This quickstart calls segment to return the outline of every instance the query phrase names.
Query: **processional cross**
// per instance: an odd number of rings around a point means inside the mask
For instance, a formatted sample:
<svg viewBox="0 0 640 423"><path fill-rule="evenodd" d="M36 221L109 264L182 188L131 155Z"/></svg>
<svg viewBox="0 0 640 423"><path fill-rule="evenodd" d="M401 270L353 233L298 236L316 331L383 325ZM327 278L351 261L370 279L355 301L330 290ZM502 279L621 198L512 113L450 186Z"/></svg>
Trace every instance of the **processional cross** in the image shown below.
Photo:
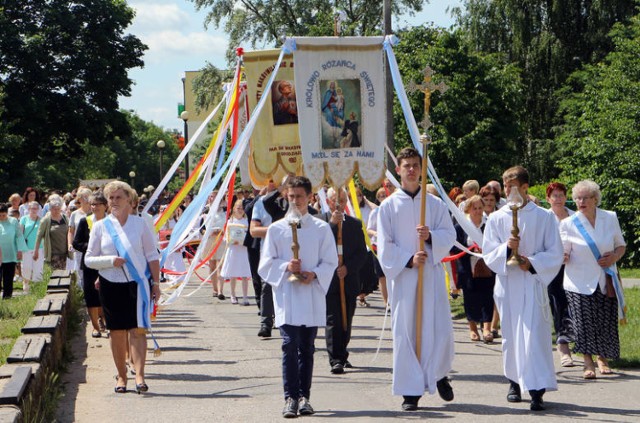
<svg viewBox="0 0 640 423"><path fill-rule="evenodd" d="M432 140L427 130L433 125L430 119L430 113L431 97L432 93L439 91L442 95L449 87L443 82L436 84L431 80L434 72L429 65L423 71L424 79L421 84L417 84L413 81L410 81L407 87L408 92L413 93L419 90L424 94L424 116L419 125L423 128L424 133L420 138L423 148L421 171L421 203L420 226L425 226L426 218L426 200L427 196L426 192L428 160L428 146ZM417 360L421 362L423 300L423 288L424 266L422 263L418 269L418 276L416 298L416 343L415 347ZM419 249L426 253L426 247L425 242L420 242Z"/></svg>

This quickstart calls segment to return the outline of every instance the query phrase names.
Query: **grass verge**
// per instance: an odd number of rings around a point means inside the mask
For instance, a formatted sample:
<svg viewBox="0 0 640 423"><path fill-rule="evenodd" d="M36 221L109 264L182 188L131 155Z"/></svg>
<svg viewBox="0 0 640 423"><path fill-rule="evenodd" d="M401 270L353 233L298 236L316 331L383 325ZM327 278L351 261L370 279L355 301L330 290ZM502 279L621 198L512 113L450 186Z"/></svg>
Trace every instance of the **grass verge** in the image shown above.
<svg viewBox="0 0 640 423"><path fill-rule="evenodd" d="M620 275L623 279L626 278L640 279L640 269L638 268L621 268L619 269Z"/></svg>
<svg viewBox="0 0 640 423"><path fill-rule="evenodd" d="M4 364L14 345L16 340L21 334L21 329L32 315L33 309L37 301L45 296L49 279L51 273L50 270L45 272L42 282L32 282L30 285L30 292L24 295L16 295L9 299L0 301L0 363ZM23 289L21 282L14 285L14 294Z"/></svg>

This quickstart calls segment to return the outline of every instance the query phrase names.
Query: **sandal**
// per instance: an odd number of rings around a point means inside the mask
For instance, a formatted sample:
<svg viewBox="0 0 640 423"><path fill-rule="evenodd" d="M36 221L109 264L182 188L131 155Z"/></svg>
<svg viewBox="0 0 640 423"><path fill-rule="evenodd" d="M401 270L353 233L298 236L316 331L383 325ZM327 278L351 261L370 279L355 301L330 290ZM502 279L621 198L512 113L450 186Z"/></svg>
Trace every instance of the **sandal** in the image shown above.
<svg viewBox="0 0 640 423"><path fill-rule="evenodd" d="M492 344L494 340L493 335L490 331L485 331L483 334L483 340L485 344Z"/></svg>
<svg viewBox="0 0 640 423"><path fill-rule="evenodd" d="M598 369L601 375L609 375L613 373L611 369L608 364L607 360L599 356L597 360Z"/></svg>
<svg viewBox="0 0 640 423"><path fill-rule="evenodd" d="M583 378L589 380L596 379L596 375L594 370L588 369L585 367L583 375Z"/></svg>
<svg viewBox="0 0 640 423"><path fill-rule="evenodd" d="M141 392L146 392L149 390L148 385L144 382L143 382L139 384L136 384L136 390L138 394L143 393Z"/></svg>
<svg viewBox="0 0 640 423"><path fill-rule="evenodd" d="M570 354L561 354L561 366L564 367L572 367L574 366L574 362Z"/></svg>
<svg viewBox="0 0 640 423"><path fill-rule="evenodd" d="M480 341L479 333L471 331L470 334L470 340L474 342L476 342Z"/></svg>
<svg viewBox="0 0 640 423"><path fill-rule="evenodd" d="M127 390L126 385L126 378L125 381L125 386L116 384L115 389L114 387L114 392L120 394L126 393ZM115 376L116 382L119 379L117 375Z"/></svg>

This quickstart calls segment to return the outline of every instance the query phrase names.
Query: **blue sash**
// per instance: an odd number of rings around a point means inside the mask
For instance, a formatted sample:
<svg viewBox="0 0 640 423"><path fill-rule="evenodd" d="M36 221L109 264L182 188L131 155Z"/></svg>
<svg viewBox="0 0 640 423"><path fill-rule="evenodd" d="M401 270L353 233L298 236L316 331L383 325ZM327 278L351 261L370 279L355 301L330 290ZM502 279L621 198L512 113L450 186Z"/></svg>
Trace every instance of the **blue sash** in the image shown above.
<svg viewBox="0 0 640 423"><path fill-rule="evenodd" d="M142 307L137 316L141 316L142 321L138 321L138 327L149 329L151 325L150 317L151 313L150 296L148 290L148 277L145 278L139 274L128 251L124 247L118 234L109 218L104 218L104 225L111 238L119 256L123 257L126 261L125 263L129 273L137 284L137 289L138 307ZM151 276L147 265L146 272Z"/></svg>
<svg viewBox="0 0 640 423"><path fill-rule="evenodd" d="M604 272L611 277L613 286L618 302L618 317L622 324L626 323L626 307L623 290L619 279L616 272L613 270L613 266L607 268L603 268ZM598 249L594 240L588 233L576 213L572 218L576 227L585 240L588 246L596 259L596 261L600 259L601 255L599 249Z"/></svg>

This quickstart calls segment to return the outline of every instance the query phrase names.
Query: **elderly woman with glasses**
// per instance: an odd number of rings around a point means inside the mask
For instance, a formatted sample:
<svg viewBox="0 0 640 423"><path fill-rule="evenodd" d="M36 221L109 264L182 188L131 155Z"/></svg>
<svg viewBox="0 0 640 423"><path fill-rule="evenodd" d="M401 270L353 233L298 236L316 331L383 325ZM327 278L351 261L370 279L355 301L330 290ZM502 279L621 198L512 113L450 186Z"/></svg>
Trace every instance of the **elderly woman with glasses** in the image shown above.
<svg viewBox="0 0 640 423"><path fill-rule="evenodd" d="M54 270L66 270L67 258L72 259L73 255L69 248L67 236L69 223L68 217L63 212L64 203L61 197L57 194L53 194L48 198L49 211L42 219L39 227L33 252L33 259L38 260L40 252L39 251L41 243L43 244L44 262Z"/></svg>
<svg viewBox="0 0 640 423"><path fill-rule="evenodd" d="M98 290L96 286L99 275L97 270L87 267L85 261L85 255L89 242L91 230L96 222L100 221L106 216L107 206L107 201L101 191L92 195L87 199L92 213L86 217L82 217L78 222L73 241L73 248L81 255L80 260L81 265L80 270L84 282L82 287L83 289L85 301L93 328L92 337L97 338L102 337L102 332L106 331L103 320L103 313Z"/></svg>
<svg viewBox="0 0 640 423"><path fill-rule="evenodd" d="M584 180L577 183L572 190L572 196L577 205L577 212L572 216L560 221L560 232L564 249L565 262L564 287L567 297L575 345L573 351L584 355L584 379L596 379L595 366L592 355L596 355L599 372L603 375L612 373L607 360L620 358L620 348L618 330L618 300L613 289L613 280L611 274L617 274L616 263L625 254L626 244L615 212L600 209L601 195L599 186L594 181Z"/></svg>

